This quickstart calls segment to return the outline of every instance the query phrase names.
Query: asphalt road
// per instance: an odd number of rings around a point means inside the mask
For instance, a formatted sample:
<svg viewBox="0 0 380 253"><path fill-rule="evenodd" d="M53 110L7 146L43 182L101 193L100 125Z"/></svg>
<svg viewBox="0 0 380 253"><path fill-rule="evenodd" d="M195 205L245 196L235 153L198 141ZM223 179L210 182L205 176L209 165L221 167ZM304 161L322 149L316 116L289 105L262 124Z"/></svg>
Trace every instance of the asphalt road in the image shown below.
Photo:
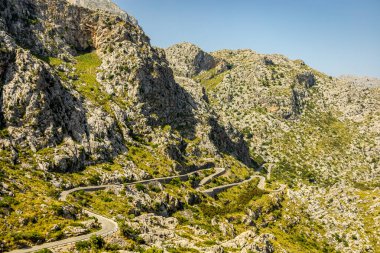
<svg viewBox="0 0 380 253"><path fill-rule="evenodd" d="M215 168L215 170L216 172L208 176L201 180L198 186L198 188L204 185L209 183L213 179L220 176L226 172L226 169L224 168Z"/></svg>
<svg viewBox="0 0 380 253"><path fill-rule="evenodd" d="M260 180L257 187L262 190L264 191L271 192L280 192L284 190L286 186L286 185L281 184L279 188L280 189L272 190L265 189L266 182L266 178L262 176L256 175L254 176L252 176L248 179L240 182L224 185L219 186L212 188L206 189L201 192L210 196L215 196L216 194L233 187L236 186L249 182L254 179L257 178L261 179Z"/></svg>
<svg viewBox="0 0 380 253"><path fill-rule="evenodd" d="M88 234L75 237L68 238L63 240L47 243L31 247L32 248L14 250L9 253L24 253L37 251L43 249L48 248L52 249L56 247L60 247L80 241L87 240L92 236L94 235L105 236L113 233L117 231L118 227L117 223L113 221L113 220L103 216L99 215L87 210L82 211L87 214L91 217L93 217L97 218L102 227L101 230Z"/></svg>
<svg viewBox="0 0 380 253"><path fill-rule="evenodd" d="M180 175L173 176L167 177L155 178L146 180L142 180L124 184L101 185L97 186L79 187L64 191L60 193L59 200L62 201L66 201L68 195L75 192L80 191L84 191L89 192L93 191L104 190L108 188L116 187L132 185L141 184L145 184L153 182L160 182L169 181L176 178L184 178L192 175L198 172L206 171L207 170L212 170L210 169L201 169L203 170L198 170L188 173ZM217 168L216 169L217 172L206 178L208 178L214 175L222 170L225 171L225 169Z"/></svg>
<svg viewBox="0 0 380 253"><path fill-rule="evenodd" d="M80 241L87 240L93 235L106 236L115 232L118 230L118 226L116 222L108 218L88 210L84 210L89 216L97 218L102 227L101 230L88 234L80 236L69 238L62 240L43 244L24 249L14 250L8 253L24 253L37 251L46 248L52 249L57 247L61 247L70 244ZM258 186L259 189L271 192L276 192L283 191L286 186L282 184L278 190L265 190L266 179L263 176L255 175L244 181L203 190L200 192L211 195L215 192L219 192L226 189L246 183L256 178L260 179ZM82 187L79 187L64 191L60 194L59 201L66 201L68 195L81 190L88 192L102 190L113 187L119 187L123 184L116 184L112 185L106 185ZM126 184L127 185L146 184L152 182L166 182L172 179L179 178L185 178L196 173L211 169L205 169L201 170L195 171L186 174L175 176L150 179L138 181ZM209 183L213 179L220 176L226 172L226 168L215 168L216 172L206 177L199 183L199 187Z"/></svg>

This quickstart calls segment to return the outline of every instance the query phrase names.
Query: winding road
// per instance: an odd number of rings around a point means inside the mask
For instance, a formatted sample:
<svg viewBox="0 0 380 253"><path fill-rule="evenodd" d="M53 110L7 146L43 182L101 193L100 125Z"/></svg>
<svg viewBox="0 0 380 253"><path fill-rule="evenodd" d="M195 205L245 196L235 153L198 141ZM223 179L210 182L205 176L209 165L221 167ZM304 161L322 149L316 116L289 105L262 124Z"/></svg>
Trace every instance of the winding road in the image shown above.
<svg viewBox="0 0 380 253"><path fill-rule="evenodd" d="M139 184L147 184L153 182L167 183L174 179L179 178L182 180L186 180L190 176L203 171L212 170L212 168L207 169L197 170L185 174L167 177L156 178L144 180L137 181L124 184L114 184L94 186L83 187L79 187L75 188L65 191L61 192L59 199L61 201L66 201L68 195L75 192L82 191L90 192L93 191L104 190L110 188L117 187L134 185ZM199 185L203 185L207 183L213 179L214 178L221 175L222 174L226 171L224 168L215 168L216 172L207 177L201 181Z"/></svg>
<svg viewBox="0 0 380 253"><path fill-rule="evenodd" d="M9 253L23 253L34 252L46 248L51 249L75 243L79 241L88 240L91 236L96 235L103 237L115 233L118 229L118 225L114 220L95 213L92 211L84 209L83 212L87 214L90 217L95 217L101 225L102 229L98 231L88 234L57 241L34 246L29 248L10 251ZM117 187L140 184L147 184L153 182L167 183L176 178L180 178L182 180L187 180L192 175L204 171L212 169L202 169L181 175L144 180L123 184L116 184L93 186L83 187L79 187L64 191L60 194L59 199L61 201L66 201L68 196L74 192L83 191L89 192L94 191L103 190L115 187ZM257 175L253 176L246 180L240 182L219 186L204 190L200 190L200 187L205 185L212 181L213 179L222 175L226 172L226 168L215 168L215 172L201 180L198 186L197 190L203 193L213 197L220 192L235 186L243 184L256 178L260 179L258 186L259 189L268 191L269 192L279 192L284 190L286 186L282 184L278 190L266 190L265 187L266 181L265 177Z"/></svg>
<svg viewBox="0 0 380 253"><path fill-rule="evenodd" d="M103 237L111 234L117 231L118 229L118 224L114 221L113 220L97 214L93 212L87 210L83 210L83 212L87 214L91 217L95 217L99 222L101 225L102 229L98 231L88 234L75 237L68 238L63 240L52 242L34 246L29 248L10 251L10 253L24 253L33 252L47 248L52 249L57 247L61 247L67 245L78 242L79 241L88 240L91 236L96 235L101 236Z"/></svg>
<svg viewBox="0 0 380 253"><path fill-rule="evenodd" d="M206 184L207 184L213 180L213 179L222 175L226 172L226 169L224 168L215 168L215 170L216 172L208 176L201 180L199 184L198 183L198 188Z"/></svg>
<svg viewBox="0 0 380 253"><path fill-rule="evenodd" d="M249 182L254 179L257 178L261 179L260 180L257 186L259 189L264 191L271 192L280 192L284 190L286 186L287 185L281 184L280 187L278 189L274 190L265 189L266 179L265 177L258 175L254 175L256 176L252 176L248 179L240 182L219 186L212 188L207 189L202 191L202 193L206 194L212 197L215 197L215 195L230 188Z"/></svg>

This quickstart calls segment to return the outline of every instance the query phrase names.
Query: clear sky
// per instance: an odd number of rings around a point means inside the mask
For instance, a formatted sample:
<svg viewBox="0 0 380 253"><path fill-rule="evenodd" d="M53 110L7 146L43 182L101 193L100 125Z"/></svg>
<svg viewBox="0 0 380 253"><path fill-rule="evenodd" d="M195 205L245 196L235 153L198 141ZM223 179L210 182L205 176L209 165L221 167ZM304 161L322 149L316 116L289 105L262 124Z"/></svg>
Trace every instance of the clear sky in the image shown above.
<svg viewBox="0 0 380 253"><path fill-rule="evenodd" d="M167 47L173 44L186 41L194 43L207 51L213 51L221 49L252 49L260 53L278 53L283 54L292 59L302 59L309 65L327 74L335 76L343 74L363 75L380 77L380 0L114 0L119 6L138 19L139 23L151 39L153 45L161 47Z"/></svg>

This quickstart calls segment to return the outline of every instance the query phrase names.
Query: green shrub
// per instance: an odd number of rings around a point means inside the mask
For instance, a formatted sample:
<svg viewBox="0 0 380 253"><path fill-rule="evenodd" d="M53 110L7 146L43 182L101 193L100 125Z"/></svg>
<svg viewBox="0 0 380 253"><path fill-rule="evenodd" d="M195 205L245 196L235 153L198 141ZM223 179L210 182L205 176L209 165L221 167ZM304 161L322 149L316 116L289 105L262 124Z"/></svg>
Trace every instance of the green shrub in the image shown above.
<svg viewBox="0 0 380 253"><path fill-rule="evenodd" d="M135 230L128 225L124 223L120 225L120 231L122 235L123 236L129 239L135 240L138 237L139 233L137 230Z"/></svg>
<svg viewBox="0 0 380 253"><path fill-rule="evenodd" d="M111 202L114 200L112 198L105 196L106 197L102 197L102 201L107 202Z"/></svg>
<svg viewBox="0 0 380 253"><path fill-rule="evenodd" d="M151 191L158 193L162 191L161 190L158 186L154 185L149 185L150 192Z"/></svg>
<svg viewBox="0 0 380 253"><path fill-rule="evenodd" d="M51 238L55 240L59 240L63 238L64 237L64 233L61 231L57 231L53 233L50 235L50 239Z"/></svg>
<svg viewBox="0 0 380 253"><path fill-rule="evenodd" d="M169 253L179 253L188 252L195 253L199 252L198 250L194 249L179 247L181 248L169 248L167 249Z"/></svg>
<svg viewBox="0 0 380 253"><path fill-rule="evenodd" d="M136 183L136 188L139 192L140 191L144 192L146 189L145 185L144 185L140 183L138 183L137 185Z"/></svg>
<svg viewBox="0 0 380 253"><path fill-rule="evenodd" d="M107 171L111 171L112 170L110 166L108 165L106 165L101 168Z"/></svg>
<svg viewBox="0 0 380 253"><path fill-rule="evenodd" d="M32 18L28 19L28 24L31 25L35 25L39 23L39 20L36 18Z"/></svg>
<svg viewBox="0 0 380 253"><path fill-rule="evenodd" d="M91 247L91 245L89 241L78 241L80 242L76 242L75 245L76 250L81 251L89 250Z"/></svg>
<svg viewBox="0 0 380 253"><path fill-rule="evenodd" d="M97 185L101 180L100 176L98 175L94 175L88 179L90 183L90 184L95 185Z"/></svg>
<svg viewBox="0 0 380 253"><path fill-rule="evenodd" d="M145 244L145 240L140 236L137 236L136 240L135 241L139 244Z"/></svg>
<svg viewBox="0 0 380 253"><path fill-rule="evenodd" d="M58 216L62 216L64 213L63 208L62 206L53 204L52 207L52 209L55 215Z"/></svg>
<svg viewBox="0 0 380 253"><path fill-rule="evenodd" d="M180 186L182 185L182 180L181 182L180 178L175 178L171 180L170 183L171 185Z"/></svg>
<svg viewBox="0 0 380 253"><path fill-rule="evenodd" d="M191 175L190 177L189 175L189 180L187 181L189 181L191 186L194 188L198 185L200 181L201 181L199 176L197 175Z"/></svg>
<svg viewBox="0 0 380 253"><path fill-rule="evenodd" d="M58 199L60 195L60 191L57 190L53 188L49 188L47 192L47 196L52 197L50 198Z"/></svg>
<svg viewBox="0 0 380 253"><path fill-rule="evenodd" d="M23 240L29 241L33 243L40 243L44 241L44 237L38 232L34 231L29 231L27 232L23 232L17 233L13 236L16 241Z"/></svg>
<svg viewBox="0 0 380 253"><path fill-rule="evenodd" d="M90 237L90 243L93 249L101 249L105 246L105 242L103 238L100 236L94 235Z"/></svg>
<svg viewBox="0 0 380 253"><path fill-rule="evenodd" d="M105 250L113 252L116 251L120 250L122 248L117 244L110 243L106 245Z"/></svg>
<svg viewBox="0 0 380 253"><path fill-rule="evenodd" d="M16 203L16 201L14 200L15 199L9 196L4 196L6 197L2 197L0 200L0 208L9 208L11 205Z"/></svg>
<svg viewBox="0 0 380 253"><path fill-rule="evenodd" d="M204 244L208 246L211 246L216 244L217 243L213 240L208 240L204 241Z"/></svg>
<svg viewBox="0 0 380 253"><path fill-rule="evenodd" d="M150 248L144 251L146 252L143 253L163 253L164 251L155 247L151 248Z"/></svg>

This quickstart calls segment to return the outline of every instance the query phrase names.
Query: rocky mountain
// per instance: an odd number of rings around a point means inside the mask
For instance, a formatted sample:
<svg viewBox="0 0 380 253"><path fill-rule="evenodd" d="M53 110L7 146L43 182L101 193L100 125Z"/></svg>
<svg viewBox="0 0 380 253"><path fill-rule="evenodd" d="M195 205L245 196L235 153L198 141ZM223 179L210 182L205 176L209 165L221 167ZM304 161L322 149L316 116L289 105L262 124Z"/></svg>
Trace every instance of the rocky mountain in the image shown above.
<svg viewBox="0 0 380 253"><path fill-rule="evenodd" d="M216 152L227 148L223 142L230 141L230 137L212 116L206 102L201 99L195 100L191 94L176 83L162 52L151 47L148 39L139 27L132 23L124 22L118 17L71 6L61 1L54 1L48 4L44 1L33 1L30 6L23 2L6 3L3 12L5 27L2 38L4 65L8 67L2 71L4 83L2 87L2 110L3 125L9 136L9 147L15 151L17 146L37 152L47 148L54 148L54 164L47 164L50 157L39 164L40 168L65 171L81 169L86 164L109 160L118 155L127 152L126 142L131 142L139 136L148 142L154 142L160 140L159 127L169 126L181 136L191 139L197 138L197 123L208 124L208 121L216 123L209 130L225 132L225 138L218 145L211 148L213 140L202 138L202 142L207 150ZM235 155L248 164L249 160L242 144L242 151L234 149ZM169 151L169 155L181 159L182 154L179 149ZM16 16L23 11L29 11L29 20ZM86 73L89 69L84 65L96 63L92 73ZM25 31L30 32L30 38L23 35ZM66 16L76 16L72 21ZM58 14L50 20L52 13ZM62 34L57 40L55 34ZM29 48L28 52L20 47ZM86 52L97 52L92 54Z"/></svg>
<svg viewBox="0 0 380 253"><path fill-rule="evenodd" d="M288 196L300 210L304 209L310 223L315 223L329 231L325 235L331 241L336 240L335 248L347 252L359 252L373 249L364 242L360 247L357 239L360 235L347 236L359 233L364 241L372 241L373 227L367 224L368 219L378 230L379 224L374 215L378 212L373 201L370 209L362 208L362 202L379 185L380 165L378 157L380 150L379 135L380 91L378 85L367 85L374 82L367 77L365 82L358 78L332 78L309 67L301 60L292 61L281 55L262 55L250 50L224 50L210 54L215 59L222 60L232 67L223 71L216 68L206 70L192 78L205 87L211 104L222 120L243 132L252 154L256 160L261 162L266 170L271 171L273 179L293 185L295 188L288 191ZM168 59L182 59L183 56L170 55L173 51L167 49ZM338 196L339 202L332 197L327 204L326 196Z"/></svg>
<svg viewBox="0 0 380 253"><path fill-rule="evenodd" d="M170 67L174 70L175 75L180 76L187 77L191 78L203 71L207 71L217 66L218 60L213 57L209 54L203 51L198 47L190 43L181 43L166 49L166 56L170 64Z"/></svg>
<svg viewBox="0 0 380 253"><path fill-rule="evenodd" d="M137 25L137 20L121 9L111 0L67 0L69 3L80 6L90 9L94 10L105 11L116 15L135 25Z"/></svg>
<svg viewBox="0 0 380 253"><path fill-rule="evenodd" d="M376 86L376 87L380 86L380 79L376 78L368 77L361 77L345 75L346 76L341 76L340 79L353 84L361 86L370 86L368 87Z"/></svg>
<svg viewBox="0 0 380 253"><path fill-rule="evenodd" d="M380 122L379 87L330 77L310 68L301 60L292 61L281 55L262 55L249 50L226 50L209 53L190 43L183 43L164 50L150 46L150 41L136 21L111 1L71 0L2 0L0 4L0 231L0 252L52 242L60 246L52 249L57 252L95 250L131 252L375 252L380 248L376 241L380 226L377 218L380 211L378 206ZM58 243L64 239L98 230L101 222L92 218L85 209L112 219L119 224L119 229L105 240L98 236L86 242L63 246ZM112 184L106 191L75 191L65 200L59 197L63 191L80 187ZM204 193L208 189L215 189L219 193L213 198ZM182 181L172 176L193 172ZM213 174L213 168L221 168L224 172ZM137 182L144 179L151 179L143 184ZM161 179L171 175L170 181ZM208 184L201 184L203 178Z"/></svg>

